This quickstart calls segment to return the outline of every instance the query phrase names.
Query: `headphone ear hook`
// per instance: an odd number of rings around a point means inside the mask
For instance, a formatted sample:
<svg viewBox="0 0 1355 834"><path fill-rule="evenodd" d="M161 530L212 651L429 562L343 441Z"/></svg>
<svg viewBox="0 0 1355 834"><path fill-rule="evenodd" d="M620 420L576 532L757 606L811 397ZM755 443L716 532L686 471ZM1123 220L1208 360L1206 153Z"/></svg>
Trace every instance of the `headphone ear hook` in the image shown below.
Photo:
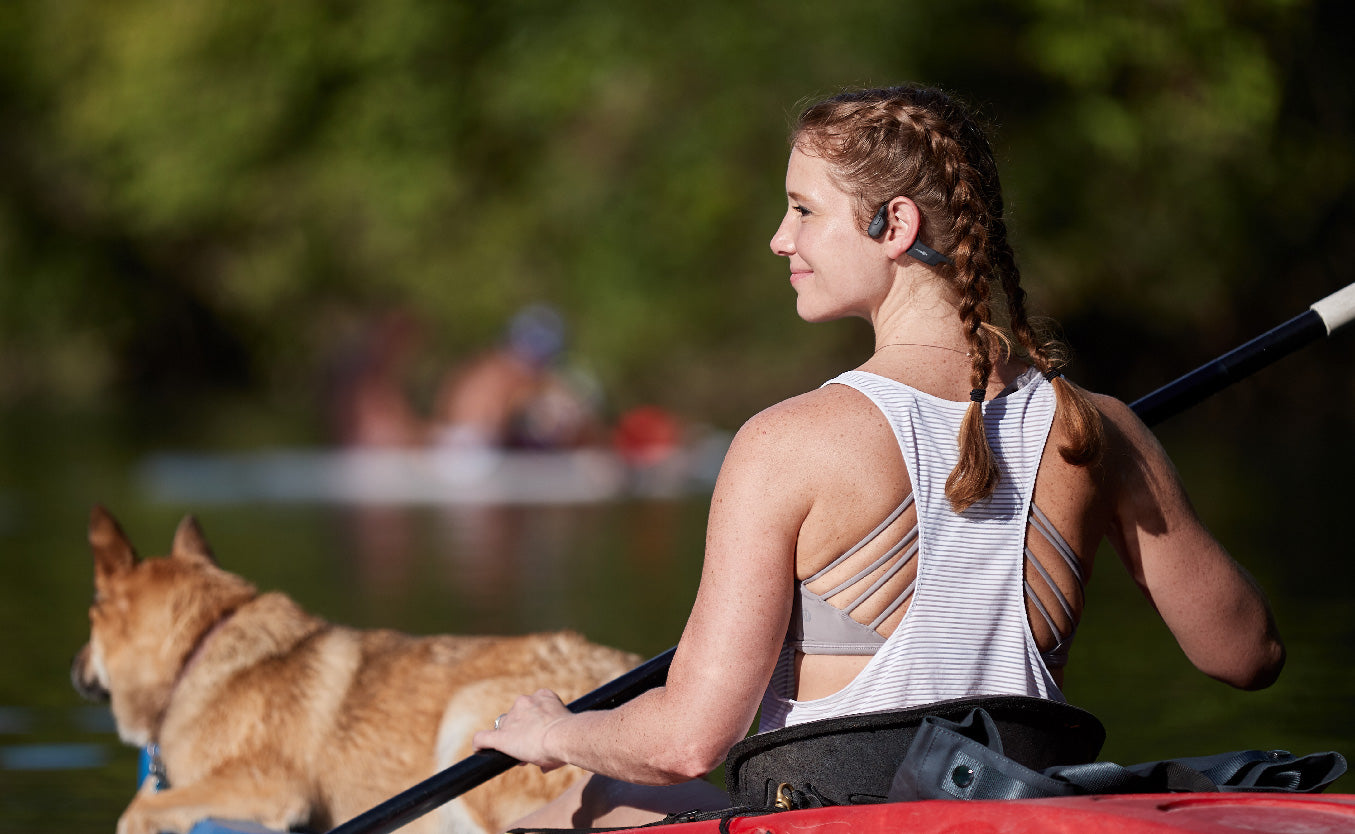
<svg viewBox="0 0 1355 834"><path fill-rule="evenodd" d="M928 265L951 264L950 259L923 243L915 240L906 253L910 256ZM889 203L887 202L878 209L868 227L867 233L871 238L878 239L883 235L887 224L887 212Z"/></svg>

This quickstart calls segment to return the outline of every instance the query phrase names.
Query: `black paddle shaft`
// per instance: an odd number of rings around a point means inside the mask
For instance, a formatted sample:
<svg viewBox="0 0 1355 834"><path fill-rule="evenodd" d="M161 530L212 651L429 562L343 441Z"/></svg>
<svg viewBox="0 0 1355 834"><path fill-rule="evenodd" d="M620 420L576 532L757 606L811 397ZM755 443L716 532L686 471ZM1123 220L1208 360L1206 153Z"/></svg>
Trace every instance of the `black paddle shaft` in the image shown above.
<svg viewBox="0 0 1355 834"><path fill-rule="evenodd" d="M1340 321L1328 321L1315 309L1311 309L1130 404L1132 409L1146 424L1153 425L1185 410L1235 382L1267 366L1303 346L1335 332L1350 319L1345 314ZM498 751L478 752L330 831L326 834L387 834L517 765L519 761ZM672 648L567 705L572 712L611 708L631 700L646 691L664 684L676 648ZM1349 287L1339 293L1348 301L1352 291Z"/></svg>
<svg viewBox="0 0 1355 834"><path fill-rule="evenodd" d="M1154 425L1189 408L1237 381L1244 378L1302 347L1328 335L1328 325L1317 311L1310 309L1220 357L1133 402L1131 408L1145 424Z"/></svg>

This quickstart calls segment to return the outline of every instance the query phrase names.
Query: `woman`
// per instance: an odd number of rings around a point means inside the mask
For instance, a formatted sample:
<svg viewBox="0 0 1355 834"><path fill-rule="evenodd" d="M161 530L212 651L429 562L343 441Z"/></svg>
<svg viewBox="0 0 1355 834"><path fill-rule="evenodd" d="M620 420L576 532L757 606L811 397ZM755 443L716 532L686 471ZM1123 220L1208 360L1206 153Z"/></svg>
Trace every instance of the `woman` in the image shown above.
<svg viewBox="0 0 1355 834"><path fill-rule="evenodd" d="M812 323L859 315L874 327L876 351L857 370L754 416L738 431L713 494L701 584L665 685L611 711L571 715L549 691L526 697L475 742L547 768L570 762L596 774L524 825L626 825L655 819L666 811L722 804L698 783L746 733L760 705L762 731L814 719L911 706L975 694L1018 694L1062 700L1063 663L1083 606L1083 585L1100 541L1108 539L1194 664L1208 675L1242 689L1268 686L1283 665L1283 648L1262 592L1201 525L1163 448L1123 402L1076 389L1059 374L1060 352L1028 322L1019 272L1006 235L998 176L987 140L962 106L936 89L907 87L845 93L808 108L797 125L786 177L788 208L770 247L788 260L799 316ZM997 328L989 288L1004 294L1008 331ZM680 797L652 787L685 783Z"/></svg>

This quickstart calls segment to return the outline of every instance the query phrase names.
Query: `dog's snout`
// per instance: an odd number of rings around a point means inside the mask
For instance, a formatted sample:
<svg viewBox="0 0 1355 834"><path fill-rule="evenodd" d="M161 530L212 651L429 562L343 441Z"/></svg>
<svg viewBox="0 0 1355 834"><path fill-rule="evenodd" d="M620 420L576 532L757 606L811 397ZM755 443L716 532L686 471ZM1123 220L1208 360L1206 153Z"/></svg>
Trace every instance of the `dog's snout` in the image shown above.
<svg viewBox="0 0 1355 834"><path fill-rule="evenodd" d="M89 644L85 644L76 654L72 661L71 672L71 680L74 688L84 699L96 702L106 702L109 696L108 692L99 681L93 670L89 661L90 649Z"/></svg>

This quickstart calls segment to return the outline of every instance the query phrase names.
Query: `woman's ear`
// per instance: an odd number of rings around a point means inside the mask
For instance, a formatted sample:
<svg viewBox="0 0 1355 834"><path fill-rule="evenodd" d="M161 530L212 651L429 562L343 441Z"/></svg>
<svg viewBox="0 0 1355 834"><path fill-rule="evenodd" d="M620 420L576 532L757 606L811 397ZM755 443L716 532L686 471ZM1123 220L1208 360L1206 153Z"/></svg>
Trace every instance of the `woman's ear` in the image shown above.
<svg viewBox="0 0 1355 834"><path fill-rule="evenodd" d="M891 260L902 257L917 238L920 226L921 216L916 204L907 196L896 196L886 204L886 214L887 226L879 241L886 246Z"/></svg>

